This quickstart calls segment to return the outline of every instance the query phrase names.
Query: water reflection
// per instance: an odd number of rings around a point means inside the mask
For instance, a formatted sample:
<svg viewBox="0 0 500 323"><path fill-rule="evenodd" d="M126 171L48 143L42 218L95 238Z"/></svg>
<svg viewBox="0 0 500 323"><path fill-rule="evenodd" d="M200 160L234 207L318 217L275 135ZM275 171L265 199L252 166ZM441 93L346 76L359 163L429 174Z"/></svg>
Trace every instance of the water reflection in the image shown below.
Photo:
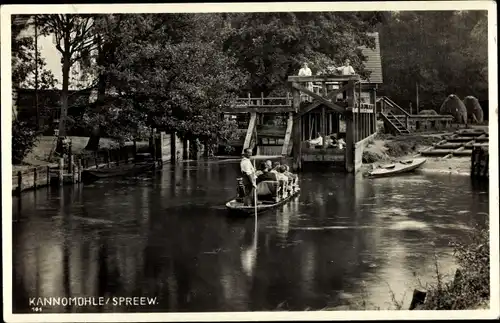
<svg viewBox="0 0 500 323"><path fill-rule="evenodd" d="M258 220L229 218L222 204L233 196L238 163L190 162L174 167L167 165L161 171L135 178L99 181L91 185L48 189L22 195L20 208L13 202L13 283L14 311L29 312L27 297L73 296L157 296L157 305L139 307L111 305L83 308L48 307L44 312L80 311L235 311L284 309L289 310L320 309L326 306L352 306L363 297L376 306L386 309L391 298L389 287L399 299L404 292L410 293L416 282L414 273L425 280L432 280L434 251L440 255L440 264L448 272L454 268L448 244L451 239L463 239L471 226L483 220L488 211L488 189L472 187L468 178L443 176L415 176L381 179L359 179L350 175L311 173L301 175L301 194L278 210L259 216Z"/></svg>

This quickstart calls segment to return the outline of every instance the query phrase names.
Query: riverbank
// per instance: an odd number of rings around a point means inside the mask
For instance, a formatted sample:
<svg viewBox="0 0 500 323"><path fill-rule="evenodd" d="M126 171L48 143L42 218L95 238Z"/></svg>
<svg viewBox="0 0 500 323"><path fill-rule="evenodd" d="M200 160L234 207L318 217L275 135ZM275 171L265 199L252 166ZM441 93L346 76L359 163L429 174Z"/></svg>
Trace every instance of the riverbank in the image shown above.
<svg viewBox="0 0 500 323"><path fill-rule="evenodd" d="M41 136L33 149L24 159L22 164L18 165L12 165L12 171L23 171L38 166L49 166L54 167L58 165L58 159L53 157L51 154L55 148L56 143L55 141L55 137L51 136ZM72 153L75 155L79 155L86 152L84 148L87 144L89 137L83 137L69 136L68 139L70 139L72 144ZM115 149L119 147L119 144L115 140L107 138L101 138L99 144L99 149ZM144 147L148 147L148 142L137 142L137 149L139 150ZM129 142L125 145L132 145L133 143Z"/></svg>
<svg viewBox="0 0 500 323"><path fill-rule="evenodd" d="M363 153L363 164L360 171L365 174L376 168L380 165L394 162L394 161L412 158L418 154L419 152L428 148L451 135L451 133L442 133L438 134L426 134L398 137L387 135L379 135L373 141L368 144ZM437 173L469 176L470 172L471 162L470 157L453 157L449 158L433 157L426 157L427 161L419 169L420 172L429 173Z"/></svg>

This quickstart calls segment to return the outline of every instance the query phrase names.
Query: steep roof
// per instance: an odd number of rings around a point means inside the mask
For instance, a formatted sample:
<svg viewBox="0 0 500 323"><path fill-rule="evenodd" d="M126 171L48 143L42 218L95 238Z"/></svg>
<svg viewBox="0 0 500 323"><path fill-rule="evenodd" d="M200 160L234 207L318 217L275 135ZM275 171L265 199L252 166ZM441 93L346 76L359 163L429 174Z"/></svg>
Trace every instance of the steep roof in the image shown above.
<svg viewBox="0 0 500 323"><path fill-rule="evenodd" d="M383 83L382 68L380 49L379 32L368 34L374 38L376 47L373 49L368 48L364 46L361 48L363 55L367 57L367 61L364 62L365 66L365 69L371 71L370 79L363 82L364 83L380 84Z"/></svg>

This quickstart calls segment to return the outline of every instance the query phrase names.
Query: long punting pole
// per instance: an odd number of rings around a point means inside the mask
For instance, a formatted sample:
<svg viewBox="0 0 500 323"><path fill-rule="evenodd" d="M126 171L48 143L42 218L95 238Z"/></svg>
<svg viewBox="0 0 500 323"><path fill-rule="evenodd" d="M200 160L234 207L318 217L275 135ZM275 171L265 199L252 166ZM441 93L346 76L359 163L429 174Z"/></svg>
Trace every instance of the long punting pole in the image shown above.
<svg viewBox="0 0 500 323"><path fill-rule="evenodd" d="M255 225L255 230L257 230L257 187L255 187L254 190L254 207ZM257 125L254 125L255 139L255 143L258 149L257 133L256 126ZM256 161L255 163L256 158L255 157L253 161L254 171L256 171Z"/></svg>

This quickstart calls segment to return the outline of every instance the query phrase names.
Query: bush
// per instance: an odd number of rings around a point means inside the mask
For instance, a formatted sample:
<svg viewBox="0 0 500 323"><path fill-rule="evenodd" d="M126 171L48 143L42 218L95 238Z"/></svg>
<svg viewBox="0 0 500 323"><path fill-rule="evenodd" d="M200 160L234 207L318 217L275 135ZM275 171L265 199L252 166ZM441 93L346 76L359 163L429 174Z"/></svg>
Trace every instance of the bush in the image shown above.
<svg viewBox="0 0 500 323"><path fill-rule="evenodd" d="M485 228L476 228L473 232L470 241L465 242L463 241L453 243L454 253L459 269L460 274L455 276L455 280L444 284L436 262L437 284L428 288L428 295L425 304L420 308L427 310L453 310L474 309L484 304L489 302L490 295L489 234L489 227L487 223Z"/></svg>
<svg viewBox="0 0 500 323"><path fill-rule="evenodd" d="M39 131L35 130L33 125L31 125L25 121L13 120L12 123L12 164L20 164L23 160L33 149L43 131Z"/></svg>
<svg viewBox="0 0 500 323"><path fill-rule="evenodd" d="M363 163L372 163L384 160L384 156L380 154L370 151L365 151L367 150L363 151L362 160Z"/></svg>
<svg viewBox="0 0 500 323"><path fill-rule="evenodd" d="M415 150L417 146L415 142L408 142L395 140L385 143L385 147L387 148L386 154L392 157L397 157L404 156Z"/></svg>

